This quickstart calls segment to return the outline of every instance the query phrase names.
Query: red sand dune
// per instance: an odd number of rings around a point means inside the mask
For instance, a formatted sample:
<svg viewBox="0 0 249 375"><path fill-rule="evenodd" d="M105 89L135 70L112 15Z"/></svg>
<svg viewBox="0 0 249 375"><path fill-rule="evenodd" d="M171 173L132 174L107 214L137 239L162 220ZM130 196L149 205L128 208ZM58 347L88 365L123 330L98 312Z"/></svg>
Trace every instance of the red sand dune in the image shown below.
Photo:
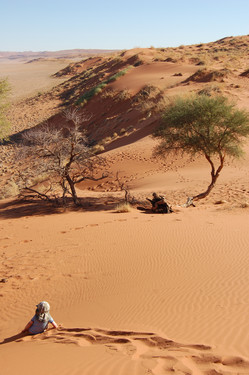
<svg viewBox="0 0 249 375"><path fill-rule="evenodd" d="M153 61L155 50L124 51L122 58L128 59L139 53L143 53L144 64L132 68L122 77L105 88L101 95L96 96L81 110L93 114L86 126L88 133L100 139L116 132L118 136L105 146L104 156L108 159L110 176L102 183L82 184L76 188L85 203L83 210L65 212L37 202L26 204L10 199L0 201L0 371L3 375L26 374L47 374L120 375L170 374L185 375L249 375L249 337L248 324L249 302L249 234L248 227L249 175L248 171L249 143L245 144L245 157L236 161L228 160L212 193L194 208L184 208L187 196L203 191L210 180L209 164L202 158L170 157L164 160L154 158L153 149L156 143L149 135L160 118L157 112L141 111L137 96L144 85L153 85L170 96L180 92L197 91L207 87L205 83L181 83L200 68L187 62L174 63ZM164 215L139 211L134 208L129 213L116 213L115 203L124 197L124 192L117 191L116 172L137 200L144 204L153 191L164 194L174 210L174 214ZM18 130L33 121L32 126L39 124L38 113L56 114L61 98L52 91L38 99L29 99L13 109L12 117ZM46 299L51 305L51 314L60 327L35 336L24 336L19 333L34 314L36 303ZM238 77L245 69L242 65L236 76L229 76L222 87L226 95L237 100L238 105L248 109L248 77ZM107 77L115 73L109 60L105 66L92 67ZM132 96L120 101L116 100L121 90L131 90ZM50 123L59 126L62 122L62 115L57 113ZM229 38L215 43L215 47L231 43ZM95 75L89 83L89 87L96 85L97 79ZM55 88L60 95L65 86ZM73 75L68 87L72 89ZM77 95L83 92L82 85ZM191 49L208 48L204 46ZM234 87L239 82L240 88Z"/></svg>

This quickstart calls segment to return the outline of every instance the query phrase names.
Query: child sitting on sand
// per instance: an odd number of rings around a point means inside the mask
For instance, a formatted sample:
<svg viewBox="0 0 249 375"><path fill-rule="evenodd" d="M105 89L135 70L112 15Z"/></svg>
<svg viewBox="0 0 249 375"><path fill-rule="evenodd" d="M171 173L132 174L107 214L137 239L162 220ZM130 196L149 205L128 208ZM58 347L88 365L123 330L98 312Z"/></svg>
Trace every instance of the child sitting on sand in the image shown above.
<svg viewBox="0 0 249 375"><path fill-rule="evenodd" d="M49 312L50 310L50 306L48 302L44 301L43 301L36 305L37 307L35 314L31 320L26 326L23 330L22 333L27 332L30 334L36 334L44 332L47 328L49 323L51 323L52 324L54 328L58 328L58 326L55 322L51 316Z"/></svg>

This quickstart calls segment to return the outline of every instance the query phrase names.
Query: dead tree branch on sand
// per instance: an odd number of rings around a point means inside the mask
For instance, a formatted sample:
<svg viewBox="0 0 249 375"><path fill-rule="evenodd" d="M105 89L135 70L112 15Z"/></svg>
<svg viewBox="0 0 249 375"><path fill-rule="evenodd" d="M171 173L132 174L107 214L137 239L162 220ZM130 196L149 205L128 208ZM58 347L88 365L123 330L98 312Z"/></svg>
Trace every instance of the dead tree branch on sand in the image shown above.
<svg viewBox="0 0 249 375"><path fill-rule="evenodd" d="M117 172L116 175L116 180L120 189L120 190L125 192L125 203L128 203L133 204L135 201L134 195L132 198L129 187L124 183L126 182L121 181L120 177L119 176L119 172Z"/></svg>

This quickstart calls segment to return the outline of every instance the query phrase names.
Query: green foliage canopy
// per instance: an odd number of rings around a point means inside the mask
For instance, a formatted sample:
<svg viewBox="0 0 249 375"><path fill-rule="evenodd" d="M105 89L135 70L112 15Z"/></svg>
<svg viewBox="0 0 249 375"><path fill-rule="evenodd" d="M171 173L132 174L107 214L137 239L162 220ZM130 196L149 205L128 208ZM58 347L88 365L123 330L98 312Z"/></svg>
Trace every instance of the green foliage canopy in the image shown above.
<svg viewBox="0 0 249 375"><path fill-rule="evenodd" d="M193 155L200 153L211 158L214 155L228 155L237 157L242 154L241 144L243 139L249 135L249 117L247 112L236 109L234 105L229 103L227 99L223 97L212 97L201 95L196 97L184 98L178 98L175 103L167 108L163 115L163 122L153 134L162 141L156 149L156 153L160 155L170 152L185 152Z"/></svg>
<svg viewBox="0 0 249 375"><path fill-rule="evenodd" d="M220 173L223 167L226 156L237 157L241 156L243 152L242 147L243 140L249 136L249 116L247 112L235 108L234 104L230 104L226 98L222 97L211 97L204 95L199 95L186 98L178 98L175 103L167 107L163 115L163 120L161 124L154 132L154 137L160 139L160 143L155 149L155 154L161 156L165 156L169 153L175 153L179 152L186 153L193 155L200 154L204 155L211 167L211 182L206 191L191 198L192 200L205 198L213 188Z"/></svg>

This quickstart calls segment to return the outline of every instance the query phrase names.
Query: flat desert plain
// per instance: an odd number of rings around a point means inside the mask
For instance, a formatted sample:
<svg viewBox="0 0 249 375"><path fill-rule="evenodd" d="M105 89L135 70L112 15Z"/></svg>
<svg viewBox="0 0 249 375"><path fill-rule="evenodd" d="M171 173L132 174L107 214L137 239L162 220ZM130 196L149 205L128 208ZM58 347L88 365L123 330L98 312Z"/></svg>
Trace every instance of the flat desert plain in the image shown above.
<svg viewBox="0 0 249 375"><path fill-rule="evenodd" d="M68 63L68 61L62 60L43 61L25 62L21 60L14 61L10 61L6 59L2 59L0 62L0 78L7 78L10 85L11 91L11 95L14 100L19 100L36 94L41 93L51 88L56 84L63 81L63 79L60 80L50 77L60 69L64 68Z"/></svg>
<svg viewBox="0 0 249 375"><path fill-rule="evenodd" d="M10 199L0 201L0 375L22 374L77 375L162 375L166 374L189 375L232 375L249 374L249 269L248 172L249 148L247 143L244 159L230 163L224 168L215 188L209 197L195 207L183 208L186 198L192 192L203 191L209 182L209 168L204 159L189 160L180 158L174 168L164 170L162 164L154 165L152 153L155 141L147 136L138 141L106 152L106 157L112 161L112 168L118 164L127 178L132 194L138 199L149 198L153 191L164 194L175 211L171 214L155 214L134 209L126 213L117 213L112 203L116 196L122 196L123 192L102 192L78 189L79 195L89 201L97 203L76 211L57 211L37 203L24 204ZM44 299L51 304L51 315L59 325L59 330L50 329L40 335L30 336L19 333L35 313L36 304Z"/></svg>

